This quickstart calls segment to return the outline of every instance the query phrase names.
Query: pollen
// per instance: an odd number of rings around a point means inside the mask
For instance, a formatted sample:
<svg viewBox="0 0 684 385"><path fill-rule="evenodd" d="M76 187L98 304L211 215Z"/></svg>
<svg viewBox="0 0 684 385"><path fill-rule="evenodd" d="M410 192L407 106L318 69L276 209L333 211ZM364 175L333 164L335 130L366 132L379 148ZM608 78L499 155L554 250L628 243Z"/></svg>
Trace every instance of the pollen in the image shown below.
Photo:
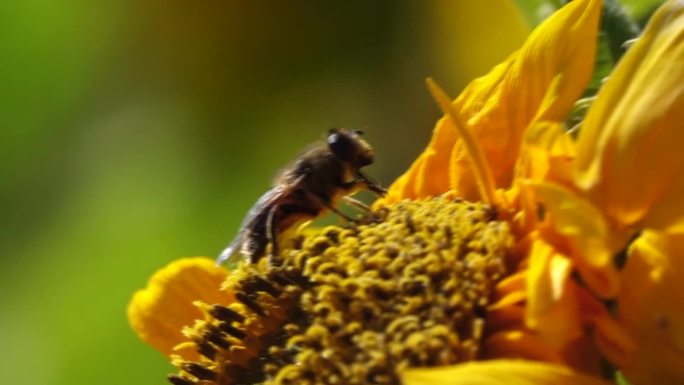
<svg viewBox="0 0 684 385"><path fill-rule="evenodd" d="M292 241L277 258L262 258L258 264L242 264L226 279L224 289L235 294L235 301L227 306L197 302L205 317L183 332L189 341L176 349L195 349L202 357L195 363L178 358L173 363L180 371L168 377L174 385L292 384L399 384L398 373L407 368L447 365L477 359L495 284L506 275L505 259L513 243L507 224L496 220L496 211L485 203L471 203L449 197L439 197L420 201L406 201L386 206L347 227L330 226Z"/></svg>

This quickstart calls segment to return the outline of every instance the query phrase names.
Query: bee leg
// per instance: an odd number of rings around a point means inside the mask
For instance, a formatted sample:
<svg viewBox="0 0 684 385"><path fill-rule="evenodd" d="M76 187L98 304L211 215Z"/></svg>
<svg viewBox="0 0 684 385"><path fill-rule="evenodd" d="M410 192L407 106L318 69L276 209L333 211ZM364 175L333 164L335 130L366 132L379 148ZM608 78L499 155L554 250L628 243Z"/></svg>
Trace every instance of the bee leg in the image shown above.
<svg viewBox="0 0 684 385"><path fill-rule="evenodd" d="M278 245L277 234L276 235L277 230L274 224L275 216L278 210L279 206L274 204L270 209L268 215L266 223L266 234L268 243L272 245L269 256L269 261L273 261L279 253L279 249Z"/></svg>
<svg viewBox="0 0 684 385"><path fill-rule="evenodd" d="M379 185L380 184L369 177L359 170L357 174L360 179L359 181L362 182L367 189L373 192L377 195L381 197L387 195L387 190L384 189Z"/></svg>
<svg viewBox="0 0 684 385"><path fill-rule="evenodd" d="M323 201L324 205L333 212L339 216L343 218L349 222L356 223L356 219L352 218L338 209L333 205L327 202Z"/></svg>
<svg viewBox="0 0 684 385"><path fill-rule="evenodd" d="M318 201L322 205L344 219L349 222L356 223L356 219L352 218L338 209L332 204L331 204L329 200L316 194L308 193L302 191L303 195L304 193L308 199ZM344 184L343 188L348 188L348 184ZM355 182L349 182L352 183L357 183Z"/></svg>
<svg viewBox="0 0 684 385"><path fill-rule="evenodd" d="M344 201L348 204L357 208L361 209L362 211L371 212L371 208L362 202L358 200L348 196L345 196L341 198Z"/></svg>
<svg viewBox="0 0 684 385"><path fill-rule="evenodd" d="M354 192L359 189L365 188L373 191L370 186L371 181L361 178L351 180L347 182L343 182L338 185L342 190L349 194Z"/></svg>
<svg viewBox="0 0 684 385"><path fill-rule="evenodd" d="M368 206L362 202L353 198L348 196L341 197L345 202L358 208L366 212L366 214L360 219L356 221L357 223L361 222L364 223L369 220L372 222L378 222L382 221L382 216L375 212Z"/></svg>

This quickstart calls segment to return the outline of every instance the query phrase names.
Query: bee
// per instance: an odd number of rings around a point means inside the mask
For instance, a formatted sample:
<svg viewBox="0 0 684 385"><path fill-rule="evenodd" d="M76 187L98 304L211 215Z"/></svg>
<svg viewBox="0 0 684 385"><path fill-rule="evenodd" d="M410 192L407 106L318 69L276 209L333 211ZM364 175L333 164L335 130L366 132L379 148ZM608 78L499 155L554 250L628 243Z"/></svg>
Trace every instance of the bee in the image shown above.
<svg viewBox="0 0 684 385"><path fill-rule="evenodd" d="M289 167L284 169L275 180L273 187L260 197L244 218L236 237L217 259L217 264L235 264L241 256L250 263L255 263L264 256L268 244L271 244L270 263L278 253L278 235L298 223L313 219L329 210L349 221L355 220L336 208L338 200L343 200L349 204L366 211L370 211L370 207L348 196L362 189L366 189L382 197L387 192L377 183L364 174L360 169L373 163L374 159L374 151L370 144L363 139L361 130L349 130L333 128L328 133L326 142L317 143L300 155Z"/></svg>

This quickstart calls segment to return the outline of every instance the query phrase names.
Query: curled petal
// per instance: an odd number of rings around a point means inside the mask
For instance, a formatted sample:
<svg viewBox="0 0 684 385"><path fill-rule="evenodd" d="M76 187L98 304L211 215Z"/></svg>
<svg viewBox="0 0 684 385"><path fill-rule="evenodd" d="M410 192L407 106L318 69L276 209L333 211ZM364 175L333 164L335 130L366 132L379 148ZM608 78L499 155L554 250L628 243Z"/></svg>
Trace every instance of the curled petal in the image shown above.
<svg viewBox="0 0 684 385"><path fill-rule="evenodd" d="M613 254L625 243L614 238L600 210L587 201L561 186L550 183L529 183L551 217L551 222L556 232L566 237L571 241L572 251L571 257L583 279L591 290L602 298L613 298L619 291L619 281L617 271L613 262Z"/></svg>
<svg viewBox="0 0 684 385"><path fill-rule="evenodd" d="M566 5L540 25L530 36L521 49L512 54L505 62L497 66L486 75L471 82L453 104L463 121L467 122L490 164L496 187L509 187L513 178L513 170L519 154L524 133L530 123L536 120L562 121L589 81L593 67L601 2L597 0L576 0ZM432 140L424 152L411 167L390 189L386 202L394 202L405 198L414 199L441 194L453 188L466 199L478 198L478 188L472 173L469 157L450 120L442 117L437 123ZM447 174L448 180L443 179Z"/></svg>
<svg viewBox="0 0 684 385"><path fill-rule="evenodd" d="M552 385L607 385L607 383L598 378L578 373L567 367L561 365L520 360L492 360L483 362L476 362L453 366L430 369L415 369L406 371L401 377L404 385L492 385L540 385L545 384Z"/></svg>
<svg viewBox="0 0 684 385"><path fill-rule="evenodd" d="M632 362L636 348L636 342L626 329L603 309L600 313L587 316L596 331L594 337L596 344L606 358L615 365L619 367L625 367Z"/></svg>
<svg viewBox="0 0 684 385"><path fill-rule="evenodd" d="M572 162L576 154L575 142L565 131L561 123L545 121L532 124L527 130L524 143L525 149L521 154L517 166L518 179L527 178L534 180L541 180L564 184L569 184L572 180Z"/></svg>
<svg viewBox="0 0 684 385"><path fill-rule="evenodd" d="M659 229L675 226L684 231L684 158L684 152L681 147L684 142L684 1L672 0L664 4L652 17L643 34L622 59L607 82L600 91L583 124L579 141L575 175L576 183L617 227L649 227Z"/></svg>
<svg viewBox="0 0 684 385"><path fill-rule="evenodd" d="M575 292L579 288L569 279L572 272L572 263L568 258L557 252L549 245L541 240L534 242L531 252L527 278L528 290L527 315L526 320L528 327L539 332L550 345L557 349L564 346L581 335L583 330L580 321L579 310Z"/></svg>
<svg viewBox="0 0 684 385"><path fill-rule="evenodd" d="M665 384L684 383L684 298L682 294L684 288L684 235L669 235L646 230L631 246L627 262L622 273L622 278L627 284L618 298L618 320L636 340L636 351L632 360L623 364L621 368L632 384Z"/></svg>
<svg viewBox="0 0 684 385"><path fill-rule="evenodd" d="M226 304L232 302L232 295L219 290L223 281L228 277L228 271L215 265L214 259L199 257L179 259L173 262L156 272L150 279L146 288L137 291L130 302L127 311L129 323L138 336L145 342L167 356L171 355L175 346L188 340L182 334L183 327L193 325L196 319L203 319L203 313L192 303L199 300L208 303L217 303ZM199 355L190 349L184 349L181 353L185 359L197 359Z"/></svg>

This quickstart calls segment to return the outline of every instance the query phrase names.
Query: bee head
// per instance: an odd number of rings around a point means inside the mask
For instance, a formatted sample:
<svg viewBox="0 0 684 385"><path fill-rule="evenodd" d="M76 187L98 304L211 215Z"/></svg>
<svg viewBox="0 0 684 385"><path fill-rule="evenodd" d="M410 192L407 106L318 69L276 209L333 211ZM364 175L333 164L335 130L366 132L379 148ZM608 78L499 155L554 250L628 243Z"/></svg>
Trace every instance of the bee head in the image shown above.
<svg viewBox="0 0 684 385"><path fill-rule="evenodd" d="M374 152L371 146L366 141L361 138L363 131L359 129L349 131L342 129L334 128L328 131L327 141L329 149L335 156L344 161L350 163L357 168L360 168L372 164L374 157Z"/></svg>

